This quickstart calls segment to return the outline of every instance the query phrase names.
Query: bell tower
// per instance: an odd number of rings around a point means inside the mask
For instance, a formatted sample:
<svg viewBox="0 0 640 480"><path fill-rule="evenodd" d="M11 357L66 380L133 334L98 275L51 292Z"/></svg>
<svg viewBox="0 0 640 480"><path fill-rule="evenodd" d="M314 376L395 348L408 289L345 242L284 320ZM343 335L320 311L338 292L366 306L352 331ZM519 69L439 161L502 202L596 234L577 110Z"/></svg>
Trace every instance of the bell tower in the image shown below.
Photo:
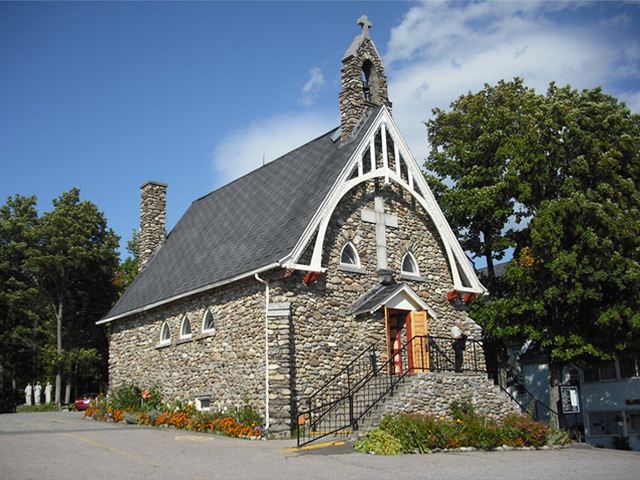
<svg viewBox="0 0 640 480"><path fill-rule="evenodd" d="M339 96L341 116L342 140L349 136L368 108L374 106L384 105L391 111L392 105L388 97L387 82L383 63L370 36L369 30L372 25L364 14L358 20L358 24L362 27L362 31L353 41L342 60L343 65L341 72L342 91Z"/></svg>

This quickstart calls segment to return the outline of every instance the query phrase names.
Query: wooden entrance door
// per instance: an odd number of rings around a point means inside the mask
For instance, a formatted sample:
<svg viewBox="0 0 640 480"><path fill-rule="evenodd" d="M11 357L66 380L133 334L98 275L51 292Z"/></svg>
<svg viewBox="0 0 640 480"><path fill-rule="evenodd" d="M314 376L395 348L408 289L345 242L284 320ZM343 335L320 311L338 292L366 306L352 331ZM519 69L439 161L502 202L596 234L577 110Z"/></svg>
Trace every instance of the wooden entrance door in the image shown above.
<svg viewBox="0 0 640 480"><path fill-rule="evenodd" d="M401 348L402 344L403 334L402 330L406 329L406 338L408 343L414 336L426 336L428 331L427 328L427 311L409 311L385 309L385 314L387 349L387 358L393 360L389 369L391 374L403 374L402 359L403 361ZM426 349L426 338L415 339L413 344L406 349L406 360L409 373L427 371L429 371L429 359Z"/></svg>
<svg viewBox="0 0 640 480"><path fill-rule="evenodd" d="M401 350L402 344L402 330L404 326L404 315L394 312L385 309L386 336L387 344L387 360L391 359L389 370L389 374L402 374L402 354Z"/></svg>
<svg viewBox="0 0 640 480"><path fill-rule="evenodd" d="M427 353L427 341L426 336L428 332L427 323L427 311L414 311L408 313L406 317L407 342L414 341L407 347L408 355L409 373L429 371L429 357Z"/></svg>

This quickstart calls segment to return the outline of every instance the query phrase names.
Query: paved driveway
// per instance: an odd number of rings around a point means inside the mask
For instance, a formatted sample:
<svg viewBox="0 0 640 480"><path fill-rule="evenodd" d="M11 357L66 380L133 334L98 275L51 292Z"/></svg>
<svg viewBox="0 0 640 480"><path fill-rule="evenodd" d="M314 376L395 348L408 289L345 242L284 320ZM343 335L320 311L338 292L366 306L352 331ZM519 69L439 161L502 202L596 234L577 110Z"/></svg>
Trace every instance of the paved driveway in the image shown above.
<svg viewBox="0 0 640 480"><path fill-rule="evenodd" d="M625 452L596 449L584 446L562 450L532 451L447 453L385 457L355 453L345 445L299 452L290 450L296 445L294 441L250 441L170 429L109 424L84 420L81 412L62 412L58 413L0 414L0 480L44 479L163 479L266 479L291 480L348 478L353 479L454 479L458 480L533 479L549 480L553 478L584 480L595 479L636 480L640 478L640 452Z"/></svg>

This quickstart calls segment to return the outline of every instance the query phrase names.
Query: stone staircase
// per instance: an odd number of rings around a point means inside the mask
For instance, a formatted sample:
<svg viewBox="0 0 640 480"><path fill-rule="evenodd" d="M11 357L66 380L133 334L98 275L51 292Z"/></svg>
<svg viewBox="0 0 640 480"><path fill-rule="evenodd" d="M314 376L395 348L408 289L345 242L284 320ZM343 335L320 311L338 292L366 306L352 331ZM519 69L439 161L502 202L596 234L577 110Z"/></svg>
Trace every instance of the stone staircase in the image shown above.
<svg viewBox="0 0 640 480"><path fill-rule="evenodd" d="M450 405L454 400L463 401L470 399L475 408L476 413L499 419L512 412L520 412L520 408L516 402L482 373L425 372L407 375L387 394L360 419L356 429L349 427L328 438L355 441L362 438L366 432L378 425L384 416L388 414L411 413L426 414L447 418L451 418ZM338 405L326 420L327 424L349 423L349 401L345 401ZM353 396L354 405L367 405L367 393L364 388ZM371 380L374 384L370 390L379 389L390 380L388 376L381 376Z"/></svg>

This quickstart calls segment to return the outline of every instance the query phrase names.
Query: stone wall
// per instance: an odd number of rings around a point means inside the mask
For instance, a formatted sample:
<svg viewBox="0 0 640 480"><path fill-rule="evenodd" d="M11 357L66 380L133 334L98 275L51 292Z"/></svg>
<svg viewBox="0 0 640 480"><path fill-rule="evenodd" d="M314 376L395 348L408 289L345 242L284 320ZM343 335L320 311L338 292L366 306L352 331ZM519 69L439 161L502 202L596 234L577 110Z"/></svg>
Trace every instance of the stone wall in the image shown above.
<svg viewBox="0 0 640 480"><path fill-rule="evenodd" d="M142 269L144 265L162 243L166 236L166 198L167 184L150 181L141 186L140 225L139 263L138 268Z"/></svg>
<svg viewBox="0 0 640 480"><path fill-rule="evenodd" d="M371 105L386 105L391 112L392 105L388 97L387 82L383 64L370 38L365 38L359 47L356 54L343 59L343 66L341 72L342 91L339 95L339 100L341 115L342 139L348 137L363 116L367 108ZM371 62L371 72L369 76L370 99L365 98L363 90L363 65L366 61Z"/></svg>
<svg viewBox="0 0 640 480"><path fill-rule="evenodd" d="M429 217L398 187L384 187L372 180L350 191L338 205L331 218L325 241L324 265L328 269L316 282L305 284L303 272L296 272L286 279L277 271L262 273L261 278L270 278L269 316L265 311L265 286L252 277L112 323L110 345L110 384L112 388L126 382L133 382L142 387L157 386L166 401L178 397L193 400L197 397L209 397L212 410L227 410L241 406L245 400L263 413L266 407L266 371L265 342L268 341L269 363L268 371L270 427L275 432L288 431L295 423L298 402L322 386L351 360L370 345L375 344L379 361L387 361L384 311L356 316L349 314L349 308L362 295L378 283L375 232L375 225L361 221L361 210L374 208L374 198L379 195L384 197L385 212L398 216L398 229L387 228L387 248L390 268L396 280L408 283L438 315L428 320L429 332L434 335L450 336L450 328L456 318L465 320L470 334L477 326L445 298L453 286L443 246ZM362 266L357 272L350 271L340 264L340 253L347 240L355 244ZM407 251L412 251L419 268L419 276L407 277L400 274L402 258ZM208 310L214 316L215 330L202 331L203 320ZM186 314L191 323L190 338L180 338L180 330ZM161 343L161 330L167 321L172 337L166 345Z"/></svg>
<svg viewBox="0 0 640 480"><path fill-rule="evenodd" d="M410 413L423 414L451 418L451 404L455 401L461 403L470 400L476 413L484 415L494 419L503 419L508 413L520 413L519 405L483 374L425 373L412 374L409 381L400 387L400 392L385 403L384 414Z"/></svg>
<svg viewBox="0 0 640 480"><path fill-rule="evenodd" d="M242 406L245 399L262 412L265 406L265 334L264 287L253 278L177 302L134 317L113 322L111 327L109 365L111 389L131 381L142 387L156 386L165 400L172 400L176 397L191 400L199 396L208 396L211 400L211 408L222 411ZM185 314L190 319L192 333L190 338L180 338L180 330ZM207 333L201 329L207 309L213 314L215 328ZM171 341L161 345L160 336L162 327L165 321L170 325Z"/></svg>
<svg viewBox="0 0 640 480"><path fill-rule="evenodd" d="M387 229L387 248L390 268L396 280L407 284L418 293L438 316L427 321L431 335L450 337L452 325L457 318L463 320L465 332L472 338L480 339L480 329L466 314L446 299L446 292L452 290L452 281L442 243L438 239L435 226L425 213L417 212L415 203L397 187L382 187L374 180L352 190L337 206L330 221L325 241L323 266L328 269L317 282L307 285L302 280L302 274L296 274L291 279L272 284L272 302L290 302L295 342L291 356L295 365L292 381L292 392L295 404L321 387L351 360L370 345L375 345L380 362L387 360L384 312L355 316L349 314L349 308L360 296L378 284L375 233L375 225L360 221L362 208L373 209L375 196L380 195L384 197L385 212L398 216L399 229ZM361 266L360 273L344 269L340 264L340 253L346 241L353 242L360 256ZM406 251L412 251L420 270L420 278L412 278L400 275L401 262ZM481 347L478 352L479 368L484 369L484 356Z"/></svg>

